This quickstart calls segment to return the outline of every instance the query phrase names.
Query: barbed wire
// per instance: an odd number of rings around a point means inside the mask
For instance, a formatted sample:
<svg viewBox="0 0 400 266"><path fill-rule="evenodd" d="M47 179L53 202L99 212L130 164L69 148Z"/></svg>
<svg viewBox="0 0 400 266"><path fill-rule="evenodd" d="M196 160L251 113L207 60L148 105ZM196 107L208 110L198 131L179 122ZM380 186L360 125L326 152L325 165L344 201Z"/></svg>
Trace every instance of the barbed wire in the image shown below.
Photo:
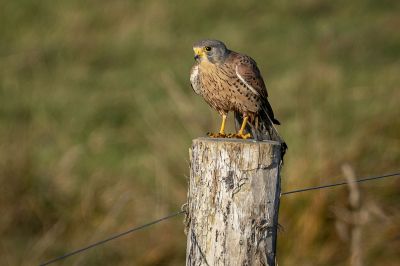
<svg viewBox="0 0 400 266"><path fill-rule="evenodd" d="M39 265L40 266L45 266L64 259L100 245L110 241L121 237L139 230L144 229L151 226L161 222L175 217L184 213L185 213L185 210L181 210L145 224L135 227L123 232L116 234L112 236L89 245L70 252L58 257L52 259ZM281 196L309 191L330 188L345 185L349 182L340 182L331 184L312 187L294 190L281 193ZM400 171L395 173L388 174L377 176L373 176L361 178L354 180L355 183L358 183L370 181L377 180L389 177L400 176Z"/></svg>

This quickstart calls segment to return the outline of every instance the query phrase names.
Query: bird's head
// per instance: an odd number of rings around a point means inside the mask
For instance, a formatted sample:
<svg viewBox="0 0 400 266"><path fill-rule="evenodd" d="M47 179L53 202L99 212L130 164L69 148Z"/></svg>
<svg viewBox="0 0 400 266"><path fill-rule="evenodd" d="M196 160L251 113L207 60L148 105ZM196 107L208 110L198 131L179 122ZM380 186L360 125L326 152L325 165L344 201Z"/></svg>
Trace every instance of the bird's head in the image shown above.
<svg viewBox="0 0 400 266"><path fill-rule="evenodd" d="M228 55L230 51L228 50L223 42L216 40L200 40L193 45L193 48L195 55L194 57L197 62L202 62L207 61L211 63L216 64L223 63Z"/></svg>

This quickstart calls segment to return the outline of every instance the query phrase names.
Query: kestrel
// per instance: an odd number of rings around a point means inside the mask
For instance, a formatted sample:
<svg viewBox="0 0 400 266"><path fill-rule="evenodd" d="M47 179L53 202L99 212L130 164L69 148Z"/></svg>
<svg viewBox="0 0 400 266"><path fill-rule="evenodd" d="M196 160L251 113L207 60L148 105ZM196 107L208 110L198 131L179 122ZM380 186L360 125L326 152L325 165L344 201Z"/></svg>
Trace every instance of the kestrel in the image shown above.
<svg viewBox="0 0 400 266"><path fill-rule="evenodd" d="M266 87L263 79L255 61L249 56L229 50L222 41L214 40L202 40L197 42L193 46L195 62L191 70L190 79L193 90L204 98L206 102L222 116L222 123L218 134L210 134L214 137L228 137L225 133L225 127L227 115L231 111L235 112L236 125L239 130L235 137L246 139L251 137L250 131L254 138L259 140L268 139L282 140L273 129L273 124L281 124L275 117L270 104L267 99L268 95Z"/></svg>

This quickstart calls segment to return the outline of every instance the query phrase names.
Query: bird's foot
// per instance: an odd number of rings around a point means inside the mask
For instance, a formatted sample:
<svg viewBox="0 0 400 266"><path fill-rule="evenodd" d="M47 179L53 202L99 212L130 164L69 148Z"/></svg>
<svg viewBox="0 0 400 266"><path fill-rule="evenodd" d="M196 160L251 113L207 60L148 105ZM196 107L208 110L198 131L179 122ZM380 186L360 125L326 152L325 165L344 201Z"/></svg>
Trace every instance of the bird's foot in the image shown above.
<svg viewBox="0 0 400 266"><path fill-rule="evenodd" d="M232 134L232 138L244 139L248 139L251 138L251 134L249 133L245 134L241 134L240 133L236 134Z"/></svg>
<svg viewBox="0 0 400 266"><path fill-rule="evenodd" d="M228 136L228 134L222 133L212 133L208 132L207 135L212 138L227 138Z"/></svg>
<svg viewBox="0 0 400 266"><path fill-rule="evenodd" d="M229 133L230 134L222 133L212 133L208 132L207 135L212 138L232 138L243 139L247 139L251 138L251 134L249 133L245 134L241 134L239 133L235 134Z"/></svg>

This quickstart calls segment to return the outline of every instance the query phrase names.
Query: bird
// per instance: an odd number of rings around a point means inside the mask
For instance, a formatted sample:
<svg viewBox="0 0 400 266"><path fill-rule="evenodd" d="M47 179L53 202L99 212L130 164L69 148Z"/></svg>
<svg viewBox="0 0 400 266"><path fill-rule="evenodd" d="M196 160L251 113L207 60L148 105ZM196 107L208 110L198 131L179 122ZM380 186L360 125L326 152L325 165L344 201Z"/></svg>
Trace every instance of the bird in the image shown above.
<svg viewBox="0 0 400 266"><path fill-rule="evenodd" d="M274 125L280 125L279 120L275 118L274 113L268 99L268 94L264 80L258 67L254 59L244 54L230 50L226 46L222 41L209 39L206 39L195 42L193 45L194 56L195 62L190 71L190 83L195 93L201 95L208 104L220 114L222 120L219 133L209 133L209 136L218 138L231 137L246 139L253 138L257 140L276 140L284 143L283 139L278 134ZM229 112L234 112L235 121L235 125L238 132L235 134L226 134L225 130L227 117Z"/></svg>

